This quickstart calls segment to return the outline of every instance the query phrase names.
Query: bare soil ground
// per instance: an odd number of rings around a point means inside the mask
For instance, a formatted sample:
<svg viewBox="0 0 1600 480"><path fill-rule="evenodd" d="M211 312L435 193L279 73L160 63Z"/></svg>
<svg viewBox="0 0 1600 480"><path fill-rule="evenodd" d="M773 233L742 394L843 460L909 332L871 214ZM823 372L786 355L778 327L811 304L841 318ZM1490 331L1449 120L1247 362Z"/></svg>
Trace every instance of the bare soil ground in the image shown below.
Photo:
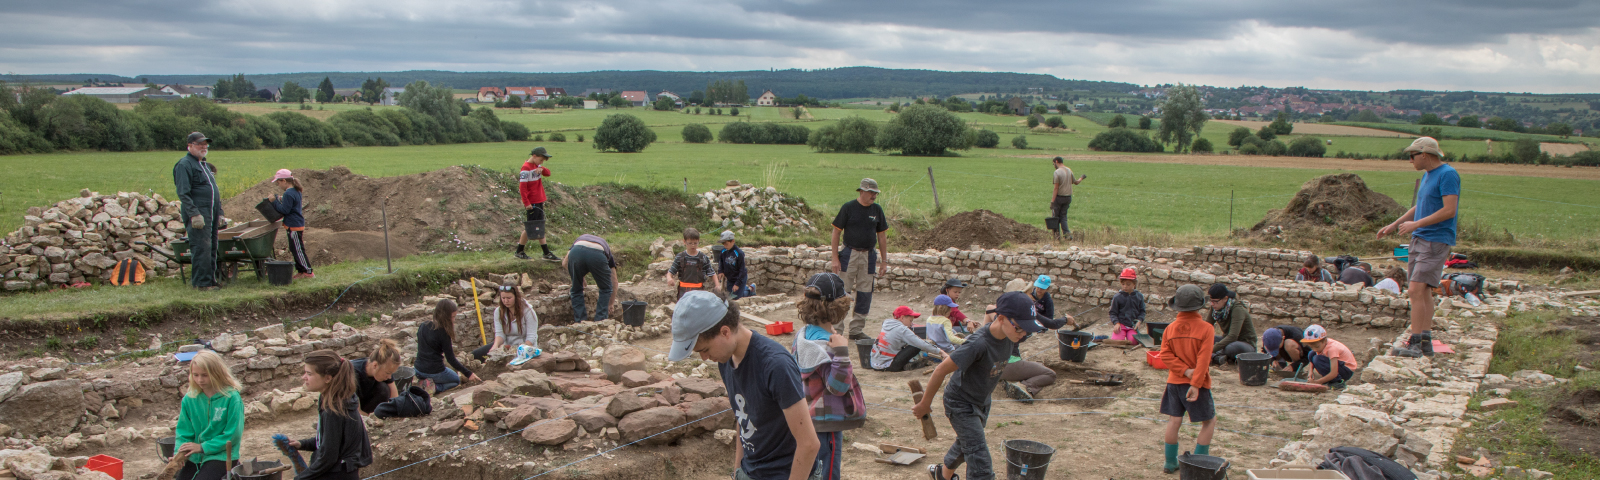
<svg viewBox="0 0 1600 480"><path fill-rule="evenodd" d="M1579 390L1560 400L1550 409L1544 426L1552 438L1569 452L1583 452L1600 459L1600 390L1589 388ZM1576 353L1578 364L1585 364L1600 356L1600 317L1568 317L1560 325L1559 330L1575 332L1581 350Z"/></svg>
<svg viewBox="0 0 1600 480"><path fill-rule="evenodd" d="M942 221L928 230L906 232L902 241L909 248L915 250L929 249L942 250L949 248L967 249L976 244L984 248L998 248L1007 243L1015 245L1033 243L1044 240L1049 233L1042 229L1018 222L988 210L980 209L957 214Z"/></svg>
<svg viewBox="0 0 1600 480"><path fill-rule="evenodd" d="M1588 145L1584 144L1556 143L1548 142L1540 143L1541 151L1553 155L1571 155L1589 150Z"/></svg>
<svg viewBox="0 0 1600 480"><path fill-rule="evenodd" d="M1064 159L1113 162L1162 163L1199 165L1211 165L1353 171L1415 171L1413 167L1406 161L1373 160L1235 155L1128 155L1093 154L1089 155L1061 155ZM1466 174L1600 180L1600 167L1565 167L1530 165L1467 163L1458 163L1451 164L1459 172ZM1057 155L1019 155L1018 158L1052 158Z"/></svg>
<svg viewBox="0 0 1600 480"><path fill-rule="evenodd" d="M1262 221L1251 229L1258 230L1266 226L1280 226L1292 229L1357 228L1368 223L1382 219L1387 215L1399 215L1405 211L1396 201L1386 195L1371 191L1359 176L1349 173L1322 175L1305 183L1284 209L1271 209Z"/></svg>
<svg viewBox="0 0 1600 480"><path fill-rule="evenodd" d="M1293 123L1294 133L1299 134L1305 134L1339 136L1395 137L1396 138L1411 138L1416 136L1403 133L1377 129L1338 125L1331 125L1315 123ZM1248 128L1252 130L1258 130L1271 122L1261 121L1211 120L1220 123Z"/></svg>

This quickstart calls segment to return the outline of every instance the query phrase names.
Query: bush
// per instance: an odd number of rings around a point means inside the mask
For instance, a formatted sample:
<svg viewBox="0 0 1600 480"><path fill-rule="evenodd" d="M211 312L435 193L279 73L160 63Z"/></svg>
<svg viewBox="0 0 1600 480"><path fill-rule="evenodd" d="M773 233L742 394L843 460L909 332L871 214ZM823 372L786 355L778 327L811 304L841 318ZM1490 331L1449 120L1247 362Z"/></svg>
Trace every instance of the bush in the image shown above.
<svg viewBox="0 0 1600 480"><path fill-rule="evenodd" d="M1270 125L1266 125L1256 132L1256 136L1262 140L1271 141L1277 137L1277 131Z"/></svg>
<svg viewBox="0 0 1600 480"><path fill-rule="evenodd" d="M1065 128L1064 119L1060 116L1052 116L1047 119L1045 123L1048 126L1052 128Z"/></svg>
<svg viewBox="0 0 1600 480"><path fill-rule="evenodd" d="M1518 163L1525 164L1534 164L1538 162L1541 151L1539 141L1529 138L1523 138L1516 141L1513 146L1512 153Z"/></svg>
<svg viewBox="0 0 1600 480"><path fill-rule="evenodd" d="M1147 116L1141 116L1138 123L1138 128L1141 130L1151 130L1153 122L1151 118Z"/></svg>
<svg viewBox="0 0 1600 480"><path fill-rule="evenodd" d="M526 126L518 122L502 121L500 127L503 135L506 140L519 141L525 141L529 138L530 132Z"/></svg>
<svg viewBox="0 0 1600 480"><path fill-rule="evenodd" d="M1106 125L1109 128L1123 128L1127 127L1127 120L1123 115L1119 114L1113 117Z"/></svg>
<svg viewBox="0 0 1600 480"><path fill-rule="evenodd" d="M1237 148L1242 145L1246 138L1253 136L1251 131L1245 127L1238 127L1230 132L1229 136L1228 145Z"/></svg>
<svg viewBox="0 0 1600 480"><path fill-rule="evenodd" d="M1262 154L1270 156L1281 156L1287 154L1287 147L1282 141L1274 140L1265 144L1262 148Z"/></svg>
<svg viewBox="0 0 1600 480"><path fill-rule="evenodd" d="M971 147L967 140L967 132L969 128L960 118L942 107L930 105L912 105L905 108L881 129L876 142L877 146L880 150L898 150L907 155L941 155L948 149L964 150Z"/></svg>
<svg viewBox="0 0 1600 480"><path fill-rule="evenodd" d="M533 141L537 142L541 142L545 140L543 135L542 134L538 134L533 136Z"/></svg>
<svg viewBox="0 0 1600 480"><path fill-rule="evenodd" d="M1275 120L1268 125L1275 134L1280 135L1288 135L1292 133L1293 129L1293 124L1288 121L1288 115L1280 111Z"/></svg>
<svg viewBox="0 0 1600 480"><path fill-rule="evenodd" d="M1207 138L1197 138L1193 143L1191 147L1191 152L1202 153L1213 153L1213 145Z"/></svg>
<svg viewBox="0 0 1600 480"><path fill-rule="evenodd" d="M376 114L370 110L350 110L334 114L327 122L339 129L340 135L345 142L359 146L396 146L402 143L397 133L398 129L394 124L386 118Z"/></svg>
<svg viewBox="0 0 1600 480"><path fill-rule="evenodd" d="M1261 154L1261 148L1257 145L1253 143L1246 143L1241 145L1239 149L1239 153L1243 155L1257 155Z"/></svg>
<svg viewBox="0 0 1600 480"><path fill-rule="evenodd" d="M712 134L709 128L701 124L689 124L684 127L681 134L685 142L692 143L705 143L710 142L713 138Z"/></svg>
<svg viewBox="0 0 1600 480"><path fill-rule="evenodd" d="M1437 140L1444 139L1442 127L1421 127L1419 130L1419 134L1423 136L1431 137Z"/></svg>
<svg viewBox="0 0 1600 480"><path fill-rule="evenodd" d="M693 113L697 115L700 114L702 110L701 107L696 107L693 109Z"/></svg>
<svg viewBox="0 0 1600 480"><path fill-rule="evenodd" d="M584 135L580 134L576 134L576 141L579 142L584 142Z"/></svg>
<svg viewBox="0 0 1600 480"><path fill-rule="evenodd" d="M1324 156L1326 152L1325 142L1321 138L1307 136L1303 136L1296 139L1288 145L1286 153L1290 156L1301 157L1314 157L1319 158Z"/></svg>
<svg viewBox="0 0 1600 480"><path fill-rule="evenodd" d="M566 136L562 133L556 132L558 133L553 133L548 137L550 142L566 142L567 140Z"/></svg>
<svg viewBox="0 0 1600 480"><path fill-rule="evenodd" d="M999 135L995 132L984 129L980 129L973 132L973 137L972 144L977 147L982 148L993 148L997 147L1000 141Z"/></svg>
<svg viewBox="0 0 1600 480"><path fill-rule="evenodd" d="M1039 117L1034 115L1029 115L1026 120L1026 123L1029 128L1033 128L1038 126L1040 124Z"/></svg>
<svg viewBox="0 0 1600 480"><path fill-rule="evenodd" d="M730 115L734 116L738 116L740 111L737 107L731 108Z"/></svg>
<svg viewBox="0 0 1600 480"><path fill-rule="evenodd" d="M285 136L284 145L289 147L318 148L340 145L339 130L326 123L315 120L302 114L290 112L275 112L265 116L278 123Z"/></svg>
<svg viewBox="0 0 1600 480"><path fill-rule="evenodd" d="M1087 146L1091 149L1098 151L1135 152L1160 152L1165 149L1154 140L1143 134L1124 127L1119 127L1102 132L1096 135Z"/></svg>
<svg viewBox="0 0 1600 480"><path fill-rule="evenodd" d="M1011 144L1013 148L1020 149L1028 149L1028 143L1025 135L1018 135L1012 139Z"/></svg>
<svg viewBox="0 0 1600 480"><path fill-rule="evenodd" d="M607 117L597 129L594 139L594 147L602 151L613 150L627 153L640 152L657 139L655 134L640 118L627 114L615 114Z"/></svg>
<svg viewBox="0 0 1600 480"><path fill-rule="evenodd" d="M1482 123L1479 117L1475 115L1468 115L1460 118L1457 123L1457 126L1472 128L1481 128Z"/></svg>
<svg viewBox="0 0 1600 480"><path fill-rule="evenodd" d="M878 126L874 123L858 116L852 116L843 119L831 125L824 126L809 136L807 143L812 149L819 152L856 153L870 153L870 148L874 146L878 133Z"/></svg>
<svg viewBox="0 0 1600 480"><path fill-rule="evenodd" d="M0 155L35 153L45 153L53 150L53 146L41 136L29 130L22 124L12 119L7 111L0 109Z"/></svg>
<svg viewBox="0 0 1600 480"><path fill-rule="evenodd" d="M806 144L810 133L810 129L802 125L767 123L732 122L725 125L718 135L718 140L725 143L748 144Z"/></svg>

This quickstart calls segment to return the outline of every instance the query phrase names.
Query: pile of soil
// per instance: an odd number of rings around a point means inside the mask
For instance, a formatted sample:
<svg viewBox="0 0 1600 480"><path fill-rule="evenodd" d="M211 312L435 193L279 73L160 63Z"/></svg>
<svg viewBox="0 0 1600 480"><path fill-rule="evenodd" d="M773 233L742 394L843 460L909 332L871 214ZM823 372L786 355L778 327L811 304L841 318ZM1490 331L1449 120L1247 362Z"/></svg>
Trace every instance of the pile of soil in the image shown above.
<svg viewBox="0 0 1600 480"><path fill-rule="evenodd" d="M310 260L313 265L323 265L372 259L383 259L385 255L385 247L382 232L356 231L336 231L328 229L311 227L306 230L304 236ZM401 258L418 253L417 249L405 242L395 242L391 239L389 250L392 258ZM289 258L285 247L277 258Z"/></svg>
<svg viewBox="0 0 1600 480"><path fill-rule="evenodd" d="M1389 196L1370 190L1358 175L1345 173L1320 176L1305 183L1285 208L1270 210L1261 222L1252 227L1252 231L1258 231L1270 227L1280 227L1286 230L1330 228L1358 228L1364 225L1404 213L1405 209Z"/></svg>
<svg viewBox="0 0 1600 480"><path fill-rule="evenodd" d="M1048 232L1040 228L1018 222L988 210L981 209L962 213L949 217L926 231L908 232L907 242L912 250L928 249L943 250L949 248L967 249L972 245L979 245L985 248L997 248L1007 242L1014 244L1036 243L1045 239Z"/></svg>

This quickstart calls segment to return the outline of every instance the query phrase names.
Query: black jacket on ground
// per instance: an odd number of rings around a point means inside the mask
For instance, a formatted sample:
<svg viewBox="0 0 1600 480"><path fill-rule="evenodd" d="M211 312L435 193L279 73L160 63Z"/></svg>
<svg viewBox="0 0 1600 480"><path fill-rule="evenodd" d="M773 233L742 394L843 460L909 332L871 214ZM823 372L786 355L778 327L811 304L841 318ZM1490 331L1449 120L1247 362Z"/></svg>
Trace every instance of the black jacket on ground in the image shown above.
<svg viewBox="0 0 1600 480"><path fill-rule="evenodd" d="M418 417L430 414L432 409L429 394L421 387L412 384L407 390L401 391L399 396L388 400L378 405L375 409L373 415L378 418L405 417Z"/></svg>
<svg viewBox="0 0 1600 480"><path fill-rule="evenodd" d="M359 411L359 402L352 396L343 401L344 414L320 408L315 438L299 439L300 449L313 452L306 469L295 476L295 480L306 480L343 477L345 472L354 472L372 463L373 459L370 441Z"/></svg>

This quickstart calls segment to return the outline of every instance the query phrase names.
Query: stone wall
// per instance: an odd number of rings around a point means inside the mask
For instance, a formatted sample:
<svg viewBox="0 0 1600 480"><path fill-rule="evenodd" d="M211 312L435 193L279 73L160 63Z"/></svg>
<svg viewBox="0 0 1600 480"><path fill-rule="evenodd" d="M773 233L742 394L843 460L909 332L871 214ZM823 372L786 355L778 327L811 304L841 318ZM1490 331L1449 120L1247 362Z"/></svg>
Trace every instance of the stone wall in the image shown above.
<svg viewBox="0 0 1600 480"><path fill-rule="evenodd" d="M152 275L176 273L177 263L149 252L151 247L136 242L168 248L171 241L183 235L185 226L179 217L179 202L164 200L160 195L146 196L138 193L120 192L114 195L103 195L84 189L78 197L59 202L47 208L33 207L28 210L24 226L0 239L0 276L7 291L46 289L52 286L82 283L89 279L108 278L112 267L120 260L132 257L140 260Z"/></svg>

